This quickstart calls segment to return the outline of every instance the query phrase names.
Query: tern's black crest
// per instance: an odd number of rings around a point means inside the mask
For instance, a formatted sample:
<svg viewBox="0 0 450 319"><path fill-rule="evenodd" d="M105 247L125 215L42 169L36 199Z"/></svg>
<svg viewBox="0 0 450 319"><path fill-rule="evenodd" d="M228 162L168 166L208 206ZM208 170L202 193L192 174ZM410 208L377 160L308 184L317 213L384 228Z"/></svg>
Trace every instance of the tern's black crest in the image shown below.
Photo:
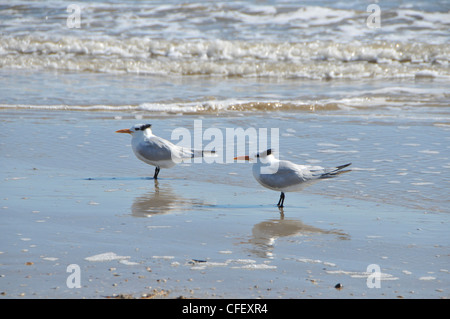
<svg viewBox="0 0 450 319"><path fill-rule="evenodd" d="M138 130L144 131L146 129L151 127L153 125L149 124L146 124L142 125L138 127L135 128L136 131L140 131Z"/></svg>
<svg viewBox="0 0 450 319"><path fill-rule="evenodd" d="M258 153L258 154L255 156L259 158L260 157L265 157L272 154L272 150L270 149L267 150L263 152Z"/></svg>

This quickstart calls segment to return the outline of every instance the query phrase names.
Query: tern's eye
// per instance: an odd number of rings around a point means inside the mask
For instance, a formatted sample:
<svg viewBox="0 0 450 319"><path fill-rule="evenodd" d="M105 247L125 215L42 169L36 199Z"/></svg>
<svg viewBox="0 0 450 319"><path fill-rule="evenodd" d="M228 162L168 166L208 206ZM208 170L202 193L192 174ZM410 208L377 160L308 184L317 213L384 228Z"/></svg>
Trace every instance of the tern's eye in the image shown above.
<svg viewBox="0 0 450 319"><path fill-rule="evenodd" d="M139 131L141 129L139 128L135 128L135 131Z"/></svg>

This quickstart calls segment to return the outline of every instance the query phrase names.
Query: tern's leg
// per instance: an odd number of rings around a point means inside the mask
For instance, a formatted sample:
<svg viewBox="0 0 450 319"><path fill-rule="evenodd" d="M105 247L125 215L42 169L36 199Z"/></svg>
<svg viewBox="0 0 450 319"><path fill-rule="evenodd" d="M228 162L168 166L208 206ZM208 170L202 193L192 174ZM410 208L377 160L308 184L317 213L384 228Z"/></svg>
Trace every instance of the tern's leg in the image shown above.
<svg viewBox="0 0 450 319"><path fill-rule="evenodd" d="M285 196L284 192L281 192L280 198L278 203L277 206L279 207L283 207Z"/></svg>
<svg viewBox="0 0 450 319"><path fill-rule="evenodd" d="M154 175L154 179L157 179L158 173L159 175L160 167L157 166L155 169Z"/></svg>

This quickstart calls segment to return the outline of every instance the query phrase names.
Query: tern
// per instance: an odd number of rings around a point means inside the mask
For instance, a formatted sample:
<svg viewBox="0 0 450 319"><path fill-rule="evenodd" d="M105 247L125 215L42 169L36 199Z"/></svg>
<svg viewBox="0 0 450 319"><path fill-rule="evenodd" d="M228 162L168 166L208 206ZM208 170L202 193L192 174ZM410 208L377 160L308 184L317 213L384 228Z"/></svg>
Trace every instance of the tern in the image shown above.
<svg viewBox="0 0 450 319"><path fill-rule="evenodd" d="M351 171L349 170L342 170L352 164L351 163L329 168L325 168L320 166L302 165L296 164L286 160L279 160L275 158L271 149L256 154L254 157L247 156L239 156L233 159L238 160L254 161L252 169L254 178L263 186L269 189L282 192L281 193L277 207L282 208L284 204L285 192L295 192L303 190L307 186L322 179L331 178L343 173Z"/></svg>
<svg viewBox="0 0 450 319"><path fill-rule="evenodd" d="M154 178L156 181L161 168L170 168L183 161L189 159L196 157L201 157L209 155L214 155L216 151L208 151L198 150L182 147L153 134L151 128L152 124L137 124L129 129L122 129L115 132L118 133L127 133L132 135L132 139L131 143L133 151L137 158L150 165L155 166Z"/></svg>

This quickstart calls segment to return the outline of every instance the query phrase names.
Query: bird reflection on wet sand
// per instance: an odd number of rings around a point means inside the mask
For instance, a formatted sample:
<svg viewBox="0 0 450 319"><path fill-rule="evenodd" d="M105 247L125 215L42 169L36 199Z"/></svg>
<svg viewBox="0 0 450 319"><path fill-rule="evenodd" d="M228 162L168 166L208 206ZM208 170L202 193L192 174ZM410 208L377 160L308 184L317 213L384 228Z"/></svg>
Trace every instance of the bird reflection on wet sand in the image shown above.
<svg viewBox="0 0 450 319"><path fill-rule="evenodd" d="M135 198L131 208L132 216L137 217L148 217L152 215L163 214L167 214L174 211L186 210L191 207L205 204L197 199L187 199L180 196L174 192L170 186L166 184L161 188L158 180L154 180L155 184L155 188L154 191L149 192Z"/></svg>
<svg viewBox="0 0 450 319"><path fill-rule="evenodd" d="M280 218L267 220L254 225L251 237L248 243L252 244L252 249L250 251L260 257L265 258L269 258L273 256L274 243L278 238L283 237L306 236L310 236L316 234L330 234L337 235L338 239L345 240L350 239L350 236L337 230L327 230L304 224L301 220L291 218L287 219L284 218L284 211L280 208Z"/></svg>

